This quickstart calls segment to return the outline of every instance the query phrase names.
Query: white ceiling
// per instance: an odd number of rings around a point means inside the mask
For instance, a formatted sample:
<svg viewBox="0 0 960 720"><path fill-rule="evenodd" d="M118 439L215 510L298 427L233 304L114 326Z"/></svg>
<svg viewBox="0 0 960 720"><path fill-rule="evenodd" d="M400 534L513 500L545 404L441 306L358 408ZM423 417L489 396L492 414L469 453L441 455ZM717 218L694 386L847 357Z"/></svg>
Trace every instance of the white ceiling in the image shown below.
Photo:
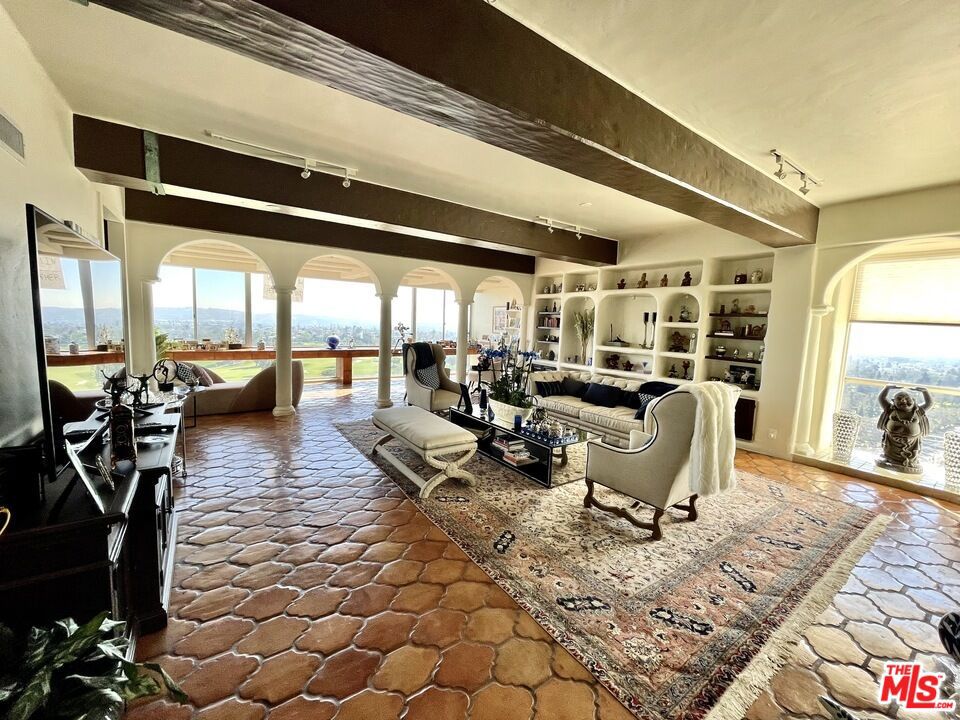
<svg viewBox="0 0 960 720"><path fill-rule="evenodd" d="M806 198L819 205L960 180L960 2L956 0L546 0L497 0L495 6L653 103L693 129L757 167L771 173L776 168L767 151L778 148L826 183Z"/></svg>
<svg viewBox="0 0 960 720"><path fill-rule="evenodd" d="M598 234L624 240L667 227L698 223L688 217L326 87L204 43L93 5L87 7L63 0L0 0L74 111L210 143L202 132L207 129L267 146L358 168L360 179L527 219L542 215L595 229ZM29 118L18 121L29 134Z"/></svg>

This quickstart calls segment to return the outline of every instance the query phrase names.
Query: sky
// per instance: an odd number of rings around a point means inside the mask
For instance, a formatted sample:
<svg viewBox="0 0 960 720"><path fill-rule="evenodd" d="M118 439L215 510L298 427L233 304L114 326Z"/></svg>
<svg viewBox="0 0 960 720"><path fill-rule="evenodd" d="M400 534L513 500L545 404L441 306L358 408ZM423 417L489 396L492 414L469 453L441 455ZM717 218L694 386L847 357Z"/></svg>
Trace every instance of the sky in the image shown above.
<svg viewBox="0 0 960 720"><path fill-rule="evenodd" d="M120 261L91 261L91 273L95 306L101 308L119 308L121 290ZM61 290L45 288L41 290L43 305L54 307L79 308L83 307L80 285L78 260L70 258L59 258L65 289Z"/></svg>
<svg viewBox="0 0 960 720"><path fill-rule="evenodd" d="M848 356L884 356L922 358L950 358L960 360L960 327L953 326L884 324L882 323L853 323L848 342Z"/></svg>

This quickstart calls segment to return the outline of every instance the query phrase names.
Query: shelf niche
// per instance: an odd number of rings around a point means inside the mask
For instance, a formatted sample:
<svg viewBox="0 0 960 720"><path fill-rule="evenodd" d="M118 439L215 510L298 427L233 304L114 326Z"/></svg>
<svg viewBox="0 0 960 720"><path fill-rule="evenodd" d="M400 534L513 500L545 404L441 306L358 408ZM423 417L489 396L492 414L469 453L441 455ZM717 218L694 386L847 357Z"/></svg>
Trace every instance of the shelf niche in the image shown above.
<svg viewBox="0 0 960 720"><path fill-rule="evenodd" d="M662 277L665 273L668 278L668 287L682 287L681 283L685 272L691 272L691 286L701 285L703 272L703 261L695 261L643 266L632 266L603 270L601 274L601 282L600 289L605 290L618 290L618 283L622 280L626 281L624 290L642 290L659 288ZM637 286L646 272L647 288L641 288Z"/></svg>
<svg viewBox="0 0 960 720"><path fill-rule="evenodd" d="M588 359L593 357L593 348L596 341L596 323L593 337L588 340L585 358L574 328L574 314L595 308L595 304L592 298L586 296L582 297L567 297L563 305L562 312L560 337L561 341L558 360L565 364L586 365Z"/></svg>
<svg viewBox="0 0 960 720"><path fill-rule="evenodd" d="M714 265L712 284L722 286L743 284L747 287L752 284L770 284L773 280L774 255L770 253L721 259ZM737 283L738 274L746 276L746 283Z"/></svg>

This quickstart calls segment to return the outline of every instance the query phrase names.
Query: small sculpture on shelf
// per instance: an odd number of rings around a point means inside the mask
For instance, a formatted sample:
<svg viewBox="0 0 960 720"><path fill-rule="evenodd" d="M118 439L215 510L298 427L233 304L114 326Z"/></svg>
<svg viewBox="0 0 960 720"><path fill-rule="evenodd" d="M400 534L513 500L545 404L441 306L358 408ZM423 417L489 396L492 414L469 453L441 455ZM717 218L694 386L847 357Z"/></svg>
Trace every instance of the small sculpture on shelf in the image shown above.
<svg viewBox="0 0 960 720"><path fill-rule="evenodd" d="M692 286L692 276L689 271L685 271L683 277L681 281L681 286Z"/></svg>
<svg viewBox="0 0 960 720"><path fill-rule="evenodd" d="M607 369L615 370L619 368L620 360L620 355L616 353L606 355L605 362Z"/></svg>
<svg viewBox="0 0 960 720"><path fill-rule="evenodd" d="M137 385L134 389L130 389L128 384L128 392L131 398L134 407L142 407L148 404L149 400L149 382L152 376L151 374L137 375L130 374L130 377L137 381Z"/></svg>
<svg viewBox="0 0 960 720"><path fill-rule="evenodd" d="M724 371L723 376L723 382L729 383L733 383L733 377L729 369Z"/></svg>
<svg viewBox="0 0 960 720"><path fill-rule="evenodd" d="M726 314L726 307L725 303L720 305L719 314L721 316Z"/></svg>
<svg viewBox="0 0 960 720"><path fill-rule="evenodd" d="M743 284L747 284L748 280L747 274L745 270L738 270L735 275L734 280L735 285Z"/></svg>
<svg viewBox="0 0 960 720"><path fill-rule="evenodd" d="M169 392L173 390L174 382L178 373L179 365L176 361L168 359L161 359L155 365L152 372L152 376L157 382L157 387L160 392Z"/></svg>
<svg viewBox="0 0 960 720"><path fill-rule="evenodd" d="M882 456L875 461L878 466L909 474L922 474L922 468L919 461L922 446L922 438L931 432L927 412L933 408L934 402L928 390L923 387L914 387L909 389L920 393L923 398L923 404L918 404L908 390L899 386L887 385L879 394L878 399L882 412L877 426L882 432ZM899 390L890 401L889 393L893 390Z"/></svg>
<svg viewBox="0 0 960 720"><path fill-rule="evenodd" d="M228 327L223 334L223 341L227 346L228 349L239 349L243 346L238 331L232 327Z"/></svg>
<svg viewBox="0 0 960 720"><path fill-rule="evenodd" d="M628 360L624 360L622 364L623 370L627 372L632 372L634 367L634 364Z"/></svg>
<svg viewBox="0 0 960 720"><path fill-rule="evenodd" d="M691 379L689 376L689 371L691 364L689 360L684 360L681 364L683 370L683 374L682 379L687 380Z"/></svg>
<svg viewBox="0 0 960 720"><path fill-rule="evenodd" d="M727 349L725 345L719 343L714 350L714 355L717 357L722 358L726 355Z"/></svg>
<svg viewBox="0 0 960 720"><path fill-rule="evenodd" d="M741 313L739 298L734 298L731 304L731 314L737 315Z"/></svg>
<svg viewBox="0 0 960 720"><path fill-rule="evenodd" d="M648 288L647 272L643 272L640 278L637 283L637 288L641 289Z"/></svg>
<svg viewBox="0 0 960 720"><path fill-rule="evenodd" d="M548 295L546 294L551 294L551 286L548 284L543 287L543 294Z"/></svg>
<svg viewBox="0 0 960 720"><path fill-rule="evenodd" d="M689 342L689 337L675 330L670 337L670 342L668 347L668 351L682 353L688 352Z"/></svg>
<svg viewBox="0 0 960 720"><path fill-rule="evenodd" d="M668 287L669 281L668 276L665 272L661 278L660 281L659 286L662 287Z"/></svg>
<svg viewBox="0 0 960 720"><path fill-rule="evenodd" d="M749 369L745 369L741 375L739 383L747 387L752 387L755 381L753 373Z"/></svg>
<svg viewBox="0 0 960 720"><path fill-rule="evenodd" d="M678 372L675 364L672 364L668 373L668 378L674 379L678 379Z"/></svg>
<svg viewBox="0 0 960 720"><path fill-rule="evenodd" d="M734 348L731 357L738 360L740 352L739 348Z"/></svg>
<svg viewBox="0 0 960 720"><path fill-rule="evenodd" d="M693 322L691 313L689 309L686 305L681 305L679 316L679 322L688 323Z"/></svg>
<svg viewBox="0 0 960 720"><path fill-rule="evenodd" d="M763 282L764 273L762 269L758 268L753 271L750 276L750 284L758 284Z"/></svg>
<svg viewBox="0 0 960 720"><path fill-rule="evenodd" d="M625 278L621 278L617 283L617 289L624 289L626 286L626 280Z"/></svg>
<svg viewBox="0 0 960 720"><path fill-rule="evenodd" d="M257 346L257 350L260 351L264 351L266 348L266 344L265 340L262 338L258 341Z"/></svg>

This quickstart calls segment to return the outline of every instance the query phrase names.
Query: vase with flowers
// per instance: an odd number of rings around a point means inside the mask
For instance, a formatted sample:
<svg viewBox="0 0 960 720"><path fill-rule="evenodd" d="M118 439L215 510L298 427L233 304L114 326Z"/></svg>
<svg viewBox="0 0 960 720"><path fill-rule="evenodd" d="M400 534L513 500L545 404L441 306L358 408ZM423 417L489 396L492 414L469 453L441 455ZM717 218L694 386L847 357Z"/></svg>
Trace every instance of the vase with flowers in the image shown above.
<svg viewBox="0 0 960 720"><path fill-rule="evenodd" d="M525 423L534 411L532 396L528 392L529 377L532 371L534 361L540 357L538 351L521 351L518 342L517 347L501 345L499 348L485 349L481 352L481 362L485 358L493 372L493 380L483 382L488 391L488 403L495 416L502 421L512 423L518 414ZM495 360L500 360L500 368L498 372Z"/></svg>

